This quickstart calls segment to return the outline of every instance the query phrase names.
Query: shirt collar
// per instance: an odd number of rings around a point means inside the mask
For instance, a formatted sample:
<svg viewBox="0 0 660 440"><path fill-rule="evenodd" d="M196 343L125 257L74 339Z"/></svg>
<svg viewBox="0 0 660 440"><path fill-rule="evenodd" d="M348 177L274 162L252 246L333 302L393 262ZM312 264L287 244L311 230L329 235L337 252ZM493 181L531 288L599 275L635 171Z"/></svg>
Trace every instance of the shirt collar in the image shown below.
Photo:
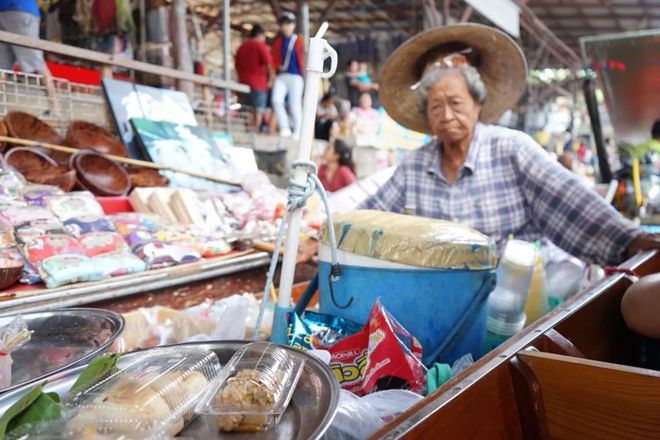
<svg viewBox="0 0 660 440"><path fill-rule="evenodd" d="M467 169L472 175L476 171L478 155L481 144L481 134L483 130L483 125L478 121L474 129L472 138L464 165L463 164L463 169ZM440 159L439 148L440 144L436 139L432 143L432 148L427 149L430 156L427 161L429 162L428 172L434 174L444 180L445 180L440 170Z"/></svg>

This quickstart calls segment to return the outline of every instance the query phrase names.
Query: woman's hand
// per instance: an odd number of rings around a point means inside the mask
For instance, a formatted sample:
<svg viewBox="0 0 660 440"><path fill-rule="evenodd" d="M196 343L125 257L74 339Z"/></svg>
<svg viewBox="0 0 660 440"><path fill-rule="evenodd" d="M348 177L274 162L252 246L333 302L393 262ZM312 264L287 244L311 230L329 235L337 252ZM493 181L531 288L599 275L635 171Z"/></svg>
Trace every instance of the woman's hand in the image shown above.
<svg viewBox="0 0 660 440"><path fill-rule="evenodd" d="M641 234L632 241L628 247L626 253L627 257L629 258L639 253L644 251L656 249L660 250L660 234Z"/></svg>

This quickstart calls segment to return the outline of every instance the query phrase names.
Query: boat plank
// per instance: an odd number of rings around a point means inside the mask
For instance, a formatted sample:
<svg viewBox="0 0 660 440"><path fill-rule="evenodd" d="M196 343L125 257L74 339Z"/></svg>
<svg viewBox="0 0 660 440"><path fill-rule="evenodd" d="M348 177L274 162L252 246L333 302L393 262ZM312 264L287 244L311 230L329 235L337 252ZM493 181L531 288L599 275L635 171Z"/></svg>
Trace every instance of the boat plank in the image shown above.
<svg viewBox="0 0 660 440"><path fill-rule="evenodd" d="M608 440L613 438L624 439L660 438L660 419L657 414L660 409L660 372L555 354L534 352L520 352L517 357L531 369L539 385L549 434L551 438L560 440L583 438Z"/></svg>

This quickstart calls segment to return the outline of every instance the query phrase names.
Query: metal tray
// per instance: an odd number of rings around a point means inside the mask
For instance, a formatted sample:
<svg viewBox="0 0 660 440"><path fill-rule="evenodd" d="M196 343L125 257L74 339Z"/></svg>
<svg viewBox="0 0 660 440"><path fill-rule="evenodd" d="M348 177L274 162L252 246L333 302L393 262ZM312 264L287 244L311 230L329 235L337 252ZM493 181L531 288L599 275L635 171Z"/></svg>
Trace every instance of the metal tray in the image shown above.
<svg viewBox="0 0 660 440"><path fill-rule="evenodd" d="M209 439L254 440L295 439L304 440L321 438L332 422L337 410L340 392L339 384L331 370L316 358L303 352L285 347L292 355L305 359L305 365L303 373L290 404L279 423L267 431L256 433L220 433L213 417L198 417L178 435L187 439L211 440ZM193 343L179 344L183 346L193 346L214 351L218 357L221 365L226 364L234 353L248 342L244 341L220 341L222 342ZM44 388L45 392L56 392L62 397L73 384L85 366L79 366L52 376ZM0 396L0 415L29 390L31 386L25 386ZM138 353L124 355L123 360Z"/></svg>
<svg viewBox="0 0 660 440"><path fill-rule="evenodd" d="M17 388L37 382L51 375L83 363L105 350L121 333L124 327L124 320L119 314L110 311L86 308L56 310L45 312L21 314L27 323L29 329L34 331L30 341L12 353L12 386L0 391L0 393L6 393ZM16 315L0 317L0 328L4 327L14 319Z"/></svg>

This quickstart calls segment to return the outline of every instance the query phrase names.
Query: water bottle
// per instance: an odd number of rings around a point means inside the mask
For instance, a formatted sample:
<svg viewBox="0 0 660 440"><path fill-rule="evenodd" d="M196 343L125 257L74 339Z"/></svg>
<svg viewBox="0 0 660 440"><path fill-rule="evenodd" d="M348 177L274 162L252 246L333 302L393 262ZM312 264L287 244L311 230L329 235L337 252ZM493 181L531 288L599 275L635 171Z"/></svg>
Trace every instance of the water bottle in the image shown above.
<svg viewBox="0 0 660 440"><path fill-rule="evenodd" d="M536 248L530 243L519 240L510 240L507 244L497 270L497 285L488 300L487 335L487 351L491 350L521 330L524 326L527 318L524 311L532 276L537 258Z"/></svg>

